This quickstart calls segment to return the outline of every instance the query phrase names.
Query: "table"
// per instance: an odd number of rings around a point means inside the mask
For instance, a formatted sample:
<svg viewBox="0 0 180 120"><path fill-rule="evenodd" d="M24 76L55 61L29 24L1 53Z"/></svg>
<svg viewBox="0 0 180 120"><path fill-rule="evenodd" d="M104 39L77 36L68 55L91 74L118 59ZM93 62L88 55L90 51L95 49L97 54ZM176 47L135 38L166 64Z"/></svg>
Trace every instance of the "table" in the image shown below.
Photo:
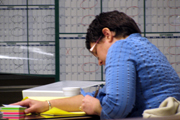
<svg viewBox="0 0 180 120"><path fill-rule="evenodd" d="M167 117L152 118L146 118L146 119L141 117L133 118L127 118L115 119L118 120L180 120L180 118L176 116L165 116ZM83 119L96 120L100 120L100 117L98 116L92 115L94 116L90 115L87 115L83 116L71 117L61 118L63 117L58 117L58 116L50 118L45 118L48 119L52 119L50 120L54 119L52 120L56 119L54 120L69 119ZM36 118L40 119L44 117L41 117L37 115L38 116L30 116L25 118L25 120L27 119L27 120Z"/></svg>
<svg viewBox="0 0 180 120"><path fill-rule="evenodd" d="M43 117L39 115L29 115L31 116L26 116L22 119L25 120L43 120L41 119L46 120L70 120L74 119L78 120L82 119L93 120L100 120L100 117L99 116L95 116L87 115L83 116L69 117L62 117L56 116L48 118ZM180 118L178 117L168 117L152 118L147 118L147 119L140 117L136 118L129 118L115 119L116 120L180 120ZM5 120L7 119L0 118L1 120Z"/></svg>
<svg viewBox="0 0 180 120"><path fill-rule="evenodd" d="M49 118L38 115L26 115L28 116L23 116L25 117L20 119L25 120L43 120L41 119L45 120L43 119L48 120L65 120L74 119L78 120L81 119L96 120L100 120L100 117L98 116L92 115L94 116L90 115L81 116L67 117L55 116L47 117ZM8 120L8 118L6 118L0 117L0 120Z"/></svg>

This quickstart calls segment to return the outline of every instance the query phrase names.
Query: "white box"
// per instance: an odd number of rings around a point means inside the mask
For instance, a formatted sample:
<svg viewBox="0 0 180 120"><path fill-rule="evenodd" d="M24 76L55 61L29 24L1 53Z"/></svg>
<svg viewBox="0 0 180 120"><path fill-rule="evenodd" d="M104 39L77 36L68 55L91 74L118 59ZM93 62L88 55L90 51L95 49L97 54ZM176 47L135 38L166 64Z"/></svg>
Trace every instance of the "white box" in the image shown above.
<svg viewBox="0 0 180 120"><path fill-rule="evenodd" d="M50 83L52 84L43 85L41 86L28 89L22 91L23 98L28 97L62 97L64 96L62 88L65 87L78 87L82 88L85 92L92 92L92 88L98 85L105 84L105 82L101 82L85 81L58 81L60 82Z"/></svg>

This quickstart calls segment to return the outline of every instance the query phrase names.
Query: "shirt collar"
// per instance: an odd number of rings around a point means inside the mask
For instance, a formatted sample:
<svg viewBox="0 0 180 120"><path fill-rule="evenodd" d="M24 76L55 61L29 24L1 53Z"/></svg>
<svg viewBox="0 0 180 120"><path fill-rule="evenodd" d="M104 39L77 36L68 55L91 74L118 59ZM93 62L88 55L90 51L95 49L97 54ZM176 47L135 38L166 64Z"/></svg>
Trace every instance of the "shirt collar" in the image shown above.
<svg viewBox="0 0 180 120"><path fill-rule="evenodd" d="M141 34L139 33L134 33L128 36L129 37L141 37Z"/></svg>

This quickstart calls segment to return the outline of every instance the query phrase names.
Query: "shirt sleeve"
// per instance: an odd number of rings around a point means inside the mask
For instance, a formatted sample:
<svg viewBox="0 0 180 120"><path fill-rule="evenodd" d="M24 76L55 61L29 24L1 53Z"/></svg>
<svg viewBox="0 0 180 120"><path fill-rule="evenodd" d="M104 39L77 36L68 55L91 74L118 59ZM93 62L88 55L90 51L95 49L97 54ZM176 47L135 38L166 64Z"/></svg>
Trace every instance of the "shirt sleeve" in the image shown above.
<svg viewBox="0 0 180 120"><path fill-rule="evenodd" d="M85 92L81 87L80 91L83 96L90 95L90 96L94 96L95 92L94 90L91 94L91 92Z"/></svg>
<svg viewBox="0 0 180 120"><path fill-rule="evenodd" d="M112 45L108 51L106 62L105 72L106 74L106 95L103 97L101 102L102 104L101 119L113 119L126 117L131 111L135 103L136 83L136 72L134 56L133 49L128 45L124 43L123 43L119 45L118 44Z"/></svg>

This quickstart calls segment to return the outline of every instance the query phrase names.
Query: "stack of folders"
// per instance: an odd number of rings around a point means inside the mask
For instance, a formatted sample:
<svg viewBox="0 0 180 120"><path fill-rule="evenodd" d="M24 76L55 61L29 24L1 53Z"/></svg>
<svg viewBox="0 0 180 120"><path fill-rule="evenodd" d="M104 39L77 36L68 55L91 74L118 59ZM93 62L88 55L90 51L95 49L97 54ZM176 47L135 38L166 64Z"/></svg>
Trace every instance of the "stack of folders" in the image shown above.
<svg viewBox="0 0 180 120"><path fill-rule="evenodd" d="M18 119L23 119L25 115L24 111L26 108L27 107L23 107L18 105L3 105L3 107L0 107L0 110L3 114L2 118L15 119L13 120L17 119L20 120Z"/></svg>

